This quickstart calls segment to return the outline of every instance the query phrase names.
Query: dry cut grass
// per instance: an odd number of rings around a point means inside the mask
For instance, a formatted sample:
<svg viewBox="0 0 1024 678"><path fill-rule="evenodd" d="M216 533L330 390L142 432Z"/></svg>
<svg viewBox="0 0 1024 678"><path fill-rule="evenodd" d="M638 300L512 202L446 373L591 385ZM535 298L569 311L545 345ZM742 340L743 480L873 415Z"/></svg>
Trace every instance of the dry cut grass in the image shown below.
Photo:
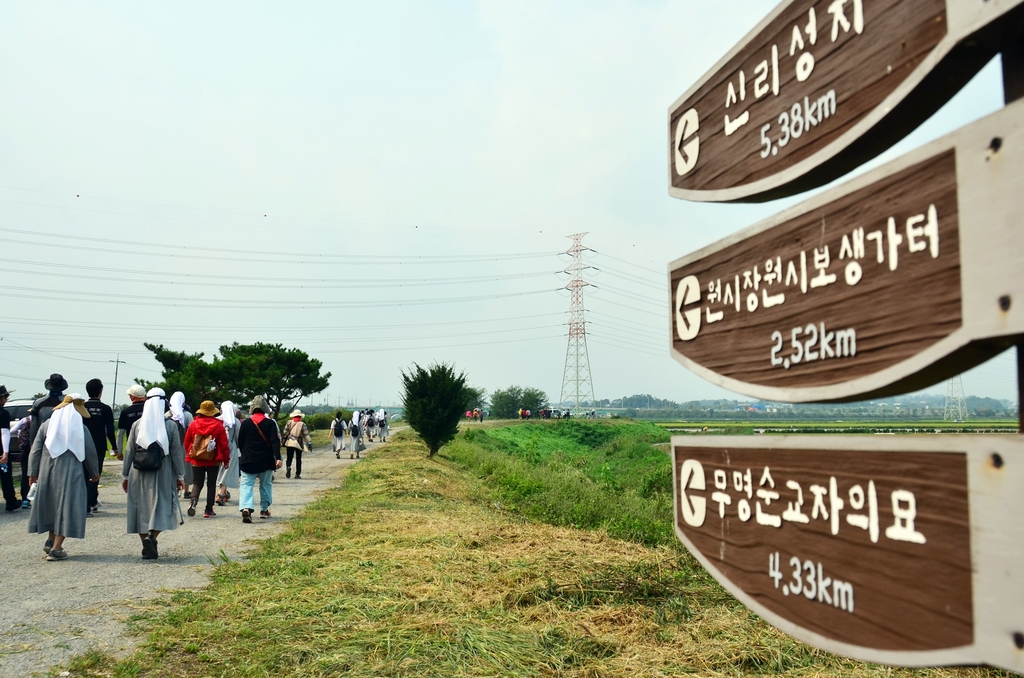
<svg viewBox="0 0 1024 678"><path fill-rule="evenodd" d="M479 481L445 460L427 460L424 446L409 435L402 436L351 470L344 484L307 508L286 532L261 544L246 563L222 563L206 591L181 592L136 622L145 639L137 652L123 660L96 654L80 657L70 666L72 676L446 676L664 676L669 675L912 676L978 676L995 674L981 669L906 671L850 662L810 648L784 636L741 607L679 549L653 548L611 539L604 534L532 523L491 506Z"/></svg>

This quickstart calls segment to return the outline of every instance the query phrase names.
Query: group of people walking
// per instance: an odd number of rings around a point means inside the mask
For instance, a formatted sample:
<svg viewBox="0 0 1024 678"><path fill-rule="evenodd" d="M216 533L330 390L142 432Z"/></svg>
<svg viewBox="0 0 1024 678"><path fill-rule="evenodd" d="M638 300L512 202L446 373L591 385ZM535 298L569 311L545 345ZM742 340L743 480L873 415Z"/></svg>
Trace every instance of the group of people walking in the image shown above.
<svg viewBox="0 0 1024 678"><path fill-rule="evenodd" d="M281 447L287 449L286 477L290 477L293 459L296 478L301 478L303 452L311 451L311 439L300 410L293 411L282 432L263 396L257 396L248 405L248 417L232 402L203 401L193 414L180 391L167 397L163 389L134 385L127 391L132 403L120 413L116 438L111 408L100 401L103 385L97 378L87 383L88 401L76 393L64 394L69 384L60 374L53 374L45 383L48 394L34 402L27 417L17 423L29 428L28 444L22 446L23 479L29 488L19 505L15 496L8 455L12 427L3 406L11 392L0 384L0 479L8 509L29 508L29 533L46 534L44 549L48 561L66 560L65 538L84 538L87 519L99 509L98 487L108 443L121 465L121 487L127 496L127 532L140 538L143 559L158 559L158 535L184 524L184 514L195 516L202 501L204 518L216 517L215 505L225 506L233 488L239 490L239 509L243 523L251 523L256 511L255 492L259 488L259 519L271 518L274 472L283 466ZM386 435L386 414L375 418L384 421L383 428L374 423L374 435ZM360 417L353 416L352 425L360 438ZM181 499L189 501L184 512Z"/></svg>
<svg viewBox="0 0 1024 678"><path fill-rule="evenodd" d="M389 431L389 415L383 407L376 411L371 408L353 411L350 419L345 419L343 412L337 411L330 425L330 432L333 442L333 448L337 458L341 457L341 452L348 448L351 458L360 459L360 452L365 449L364 436L372 443L376 436L381 442L385 442Z"/></svg>

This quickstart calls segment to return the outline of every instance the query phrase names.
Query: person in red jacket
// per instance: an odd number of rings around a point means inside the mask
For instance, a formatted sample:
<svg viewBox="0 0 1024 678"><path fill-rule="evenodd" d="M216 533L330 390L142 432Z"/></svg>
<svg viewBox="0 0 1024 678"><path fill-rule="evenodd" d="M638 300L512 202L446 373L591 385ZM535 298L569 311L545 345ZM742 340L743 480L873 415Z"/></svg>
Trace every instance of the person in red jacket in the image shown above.
<svg viewBox="0 0 1024 678"><path fill-rule="evenodd" d="M202 402L186 432L184 446L186 453L186 462L192 465L194 484L191 491L191 504L186 513L191 517L195 515L200 491L205 483L207 489L204 518L211 518L216 515L213 509L216 489L216 481L220 467L228 467L230 462L230 447L222 421L216 418L221 413L211 400Z"/></svg>

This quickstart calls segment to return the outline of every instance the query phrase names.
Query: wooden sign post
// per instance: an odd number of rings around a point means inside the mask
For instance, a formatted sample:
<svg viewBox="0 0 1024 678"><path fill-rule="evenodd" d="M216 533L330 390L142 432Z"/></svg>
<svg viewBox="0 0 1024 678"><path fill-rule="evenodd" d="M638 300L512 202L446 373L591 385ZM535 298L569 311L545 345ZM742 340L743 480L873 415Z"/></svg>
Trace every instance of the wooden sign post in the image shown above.
<svg viewBox="0 0 1024 678"><path fill-rule="evenodd" d="M670 264L670 326L672 355L688 368L716 384L755 397L792 402L853 400L905 392L929 386L974 366L1015 345L1024 335L1024 243L1020 227L1024 184L1024 116L1023 100L880 168Z"/></svg>
<svg viewBox="0 0 1024 678"><path fill-rule="evenodd" d="M888 148L933 113L997 52L1004 56L1005 109L669 265L671 354L692 371L723 387L760 398L794 402L851 400L910 391L936 383L1017 345L1019 390L1024 376L1024 210L1024 0L786 0L670 108L669 116L670 195L699 201L762 201L821 186ZM1024 673L1024 438L1019 436L797 437L673 437L676 534L717 580L768 622L810 644L857 659L912 666L985 663Z"/></svg>
<svg viewBox="0 0 1024 678"><path fill-rule="evenodd" d="M1024 561L1017 556L1024 536L1024 439L1018 436L862 436L677 436L672 439L675 488L675 533L708 570L745 605L782 630L817 647L862 660L912 666L985 663L1024 672Z"/></svg>
<svg viewBox="0 0 1024 678"><path fill-rule="evenodd" d="M669 109L669 195L696 201L766 201L823 185L862 164L904 137L945 103L1024 28L1024 8L1018 0L785 0Z"/></svg>

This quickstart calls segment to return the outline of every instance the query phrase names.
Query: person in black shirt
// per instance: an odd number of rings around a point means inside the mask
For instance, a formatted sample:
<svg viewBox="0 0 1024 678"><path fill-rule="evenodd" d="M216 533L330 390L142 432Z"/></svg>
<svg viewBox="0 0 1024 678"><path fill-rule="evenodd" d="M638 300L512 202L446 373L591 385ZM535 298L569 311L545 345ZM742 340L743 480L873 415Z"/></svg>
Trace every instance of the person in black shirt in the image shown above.
<svg viewBox="0 0 1024 678"><path fill-rule="evenodd" d="M4 407L11 392L4 385L0 385L0 466L7 467L0 470L0 484L8 513L21 507L21 503L16 497L11 469L11 462L8 455L11 446L10 426L11 420L10 415ZM23 465L27 465L27 455L23 455Z"/></svg>
<svg viewBox="0 0 1024 678"><path fill-rule="evenodd" d="M98 476L102 474L103 464L106 455L107 443L108 439L113 451L117 455L117 447L114 431L113 411L111 407L101 402L103 385L100 379L93 379L86 383L86 388L89 398L84 404L85 409L89 412L90 417L82 420L93 439L96 448L98 464ZM98 510L98 491L99 481L94 482L87 481L88 497L87 516L94 513Z"/></svg>
<svg viewBox="0 0 1024 678"><path fill-rule="evenodd" d="M64 396L63 391L68 388L68 382L59 373L53 373L44 383L44 388L48 391L48 395L36 400L29 411L30 421L29 448L30 449L42 424L50 419L54 408L62 403ZM21 489L22 496L27 497L29 492L28 458L23 450ZM30 508L31 502L26 498L22 501L22 508Z"/></svg>
<svg viewBox="0 0 1024 678"><path fill-rule="evenodd" d="M142 415L146 400L146 390L138 384L134 384L127 391L132 404L120 412L118 423L118 441L114 448L119 460L123 460L123 453L116 451L123 450L123 442L130 432L132 426Z"/></svg>

